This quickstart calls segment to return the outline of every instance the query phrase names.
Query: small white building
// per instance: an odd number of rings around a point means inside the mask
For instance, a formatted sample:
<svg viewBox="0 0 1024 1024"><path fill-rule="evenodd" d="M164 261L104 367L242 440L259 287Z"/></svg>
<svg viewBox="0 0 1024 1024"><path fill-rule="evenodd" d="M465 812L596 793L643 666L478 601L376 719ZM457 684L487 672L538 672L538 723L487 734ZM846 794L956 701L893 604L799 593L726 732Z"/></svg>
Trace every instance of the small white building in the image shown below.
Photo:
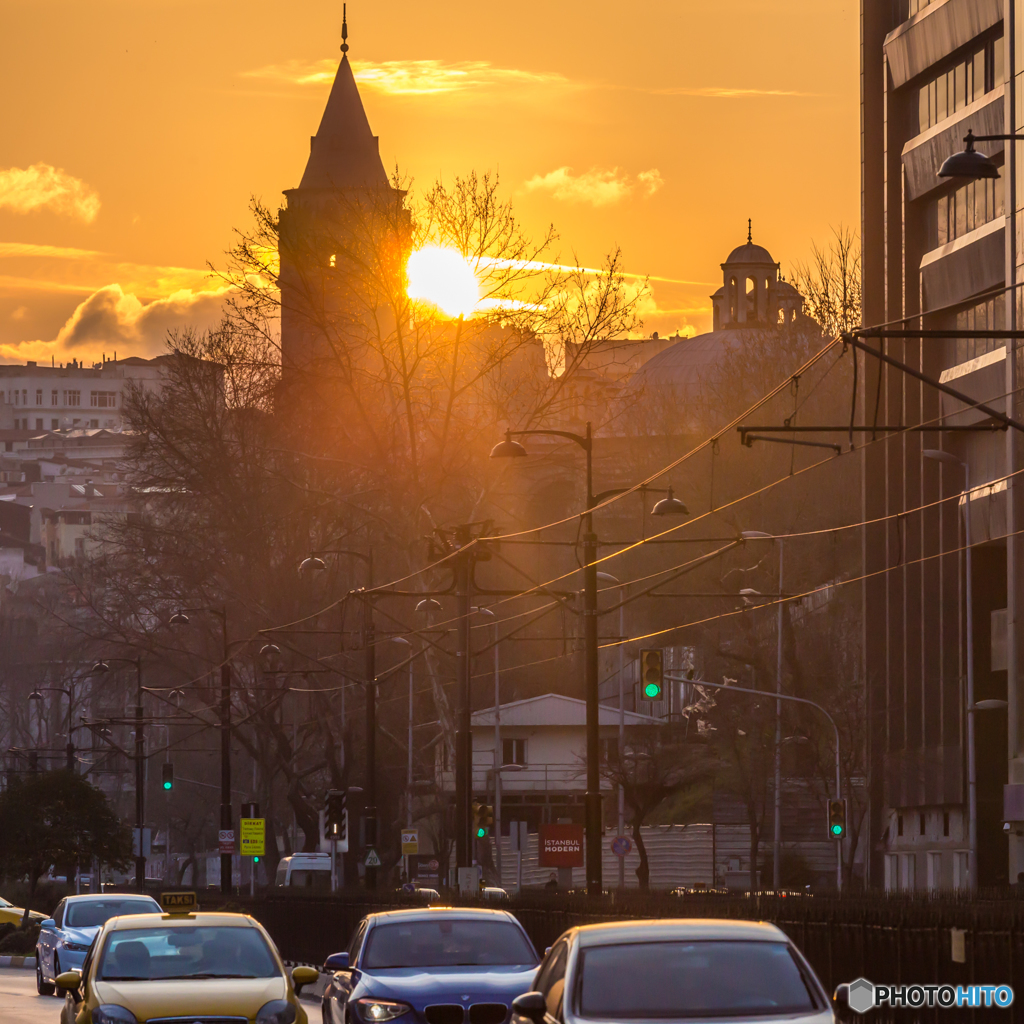
<svg viewBox="0 0 1024 1024"><path fill-rule="evenodd" d="M539 825L565 819L582 823L585 791L586 707L584 700L552 693L500 705L501 765L518 767L501 772L501 815L504 832L510 820L526 821L531 832ZM473 752L473 794L484 802L494 803L495 715L493 707L474 712L471 721ZM619 711L601 704L599 721L602 755L617 748L619 727ZM444 743L437 746L435 766L439 788L446 793L454 793L454 771L447 761ZM656 718L625 711L624 722L626 730L662 724ZM601 789L610 792L611 784L602 778Z"/></svg>

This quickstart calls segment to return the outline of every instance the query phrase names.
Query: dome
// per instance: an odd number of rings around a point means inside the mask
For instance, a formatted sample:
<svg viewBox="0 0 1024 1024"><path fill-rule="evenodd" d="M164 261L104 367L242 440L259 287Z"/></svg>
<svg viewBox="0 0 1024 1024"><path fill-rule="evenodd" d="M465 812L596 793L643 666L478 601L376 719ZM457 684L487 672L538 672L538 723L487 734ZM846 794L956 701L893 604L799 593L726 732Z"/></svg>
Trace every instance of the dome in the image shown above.
<svg viewBox="0 0 1024 1024"><path fill-rule="evenodd" d="M734 249L730 254L724 265L733 264L756 264L775 265L775 261L769 252L761 246L749 242Z"/></svg>

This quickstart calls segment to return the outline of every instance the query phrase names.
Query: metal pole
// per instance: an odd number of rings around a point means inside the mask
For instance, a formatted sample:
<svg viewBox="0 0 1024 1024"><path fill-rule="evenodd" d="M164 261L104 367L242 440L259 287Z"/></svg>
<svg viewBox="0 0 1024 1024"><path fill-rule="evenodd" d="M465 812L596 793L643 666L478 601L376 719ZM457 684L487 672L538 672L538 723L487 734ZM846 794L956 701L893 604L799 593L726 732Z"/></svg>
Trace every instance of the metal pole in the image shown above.
<svg viewBox="0 0 1024 1024"><path fill-rule="evenodd" d="M221 785L220 828L226 831L232 831L231 778L231 670L229 662L229 646L227 632L226 606L221 610L222 634L221 697ZM233 873L233 853L220 853L221 866L221 894L229 895L232 891Z"/></svg>
<svg viewBox="0 0 1024 1024"><path fill-rule="evenodd" d="M621 763L624 752L624 663L625 645L621 642L625 636L625 605L621 603L625 600L625 585L620 590L619 629L618 701L619 713L618 755ZM618 790L618 811L617 834L622 837L625 828L624 815L624 788L620 783ZM625 887L625 871L624 867L625 857L619 856L618 861L618 888L623 891Z"/></svg>
<svg viewBox="0 0 1024 1024"><path fill-rule="evenodd" d="M586 877L588 895L599 896L602 891L601 835L602 829L602 806L599 769L599 700L598 696L599 674L597 620L597 538L593 531L592 508L594 503L592 480L592 428L588 421L586 435L586 465L587 509L584 515L584 533L582 538L584 553L584 685L586 708L586 793L585 799Z"/></svg>
<svg viewBox="0 0 1024 1024"><path fill-rule="evenodd" d="M494 810L495 862L500 886L503 882L501 839L502 835L501 822L501 774L500 769L503 763L501 736L500 689L500 669L498 640L499 634L499 626L496 619L494 625L494 706L495 711L494 742L495 803Z"/></svg>
<svg viewBox="0 0 1024 1024"><path fill-rule="evenodd" d="M145 889L146 871L146 859L144 849L144 764L145 760L143 726L143 697L141 656L135 660L137 672L137 688L135 714L135 753L136 797L136 825L138 837L138 848L135 860L136 876L136 886Z"/></svg>
<svg viewBox="0 0 1024 1024"><path fill-rule="evenodd" d="M332 835L331 840L331 892L336 893L338 888L337 865L337 840L336 836Z"/></svg>
<svg viewBox="0 0 1024 1024"><path fill-rule="evenodd" d="M366 704L366 785L364 818L365 844L368 849L374 849L377 841L376 771L375 745L376 735L376 680L375 657L375 628L372 599L367 593L364 604L365 670ZM364 869L366 889L373 890L377 886L377 868L368 866ZM368 564L368 586L372 587L372 559Z"/></svg>
<svg viewBox="0 0 1024 1024"><path fill-rule="evenodd" d="M74 695L73 682L71 682L67 693L69 702L67 724L68 730L67 734L66 755L66 769L70 772L74 771L75 767L75 749L73 741L73 723Z"/></svg>
<svg viewBox="0 0 1024 1024"><path fill-rule="evenodd" d="M774 765L774 827L773 850L773 890L778 891L780 887L781 867L781 754L782 732L782 700L776 699ZM779 539L779 590L780 598L777 610L777 662L776 693L781 695L783 682L783 621L784 603L782 599L783 585L783 561L784 543Z"/></svg>
<svg viewBox="0 0 1024 1024"><path fill-rule="evenodd" d="M411 829L413 821L412 810L413 766L413 714L414 692L414 663L410 659L408 678L408 709L407 742L406 802L406 828ZM405 878L406 882L411 881L409 856L407 853L404 857Z"/></svg>
<svg viewBox="0 0 1024 1024"><path fill-rule="evenodd" d="M456 669L458 701L458 713L456 731L456 780L456 863L459 868L472 867L471 816L470 808L472 797L472 746L470 700L470 581L471 571L469 551L459 551L455 560L458 623L457 634ZM456 543L461 547L470 542L470 527L458 527L456 531Z"/></svg>
<svg viewBox="0 0 1024 1024"><path fill-rule="evenodd" d="M972 554L969 466L962 462L965 484L964 497L965 547L966 601L967 711L968 775L968 798L969 888L976 890L978 882L977 857L977 789L976 766L974 664L973 611Z"/></svg>

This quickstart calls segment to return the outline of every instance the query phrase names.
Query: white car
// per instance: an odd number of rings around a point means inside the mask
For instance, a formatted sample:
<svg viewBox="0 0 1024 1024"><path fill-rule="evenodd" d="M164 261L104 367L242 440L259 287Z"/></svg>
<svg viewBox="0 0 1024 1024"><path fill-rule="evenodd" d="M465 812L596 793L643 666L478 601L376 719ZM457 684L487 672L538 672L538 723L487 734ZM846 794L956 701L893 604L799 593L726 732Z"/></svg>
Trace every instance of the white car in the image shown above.
<svg viewBox="0 0 1024 1024"><path fill-rule="evenodd" d="M579 927L567 931L550 947L534 979L533 990L513 1000L512 1024L580 1024L592 1021L611 1021L621 1024L632 1021L747 1022L783 1019L789 1024L834 1024L831 1002L807 961L783 932L772 924L723 920L680 919L623 922Z"/></svg>

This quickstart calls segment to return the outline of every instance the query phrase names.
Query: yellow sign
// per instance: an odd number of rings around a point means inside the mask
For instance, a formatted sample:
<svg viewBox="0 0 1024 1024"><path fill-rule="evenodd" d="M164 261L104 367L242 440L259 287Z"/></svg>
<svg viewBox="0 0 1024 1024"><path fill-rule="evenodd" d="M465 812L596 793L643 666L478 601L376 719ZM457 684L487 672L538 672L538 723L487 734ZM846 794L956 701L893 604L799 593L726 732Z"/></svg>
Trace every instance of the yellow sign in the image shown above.
<svg viewBox="0 0 1024 1024"><path fill-rule="evenodd" d="M413 855L418 854L418 829L413 828L402 829L401 838L401 851L402 855Z"/></svg>
<svg viewBox="0 0 1024 1024"><path fill-rule="evenodd" d="M193 891L179 891L177 892L164 892L160 894L159 902L166 914L192 914L197 908L197 894Z"/></svg>
<svg viewBox="0 0 1024 1024"><path fill-rule="evenodd" d="M265 818L242 818L239 823L240 827L240 853L245 856L265 856Z"/></svg>

